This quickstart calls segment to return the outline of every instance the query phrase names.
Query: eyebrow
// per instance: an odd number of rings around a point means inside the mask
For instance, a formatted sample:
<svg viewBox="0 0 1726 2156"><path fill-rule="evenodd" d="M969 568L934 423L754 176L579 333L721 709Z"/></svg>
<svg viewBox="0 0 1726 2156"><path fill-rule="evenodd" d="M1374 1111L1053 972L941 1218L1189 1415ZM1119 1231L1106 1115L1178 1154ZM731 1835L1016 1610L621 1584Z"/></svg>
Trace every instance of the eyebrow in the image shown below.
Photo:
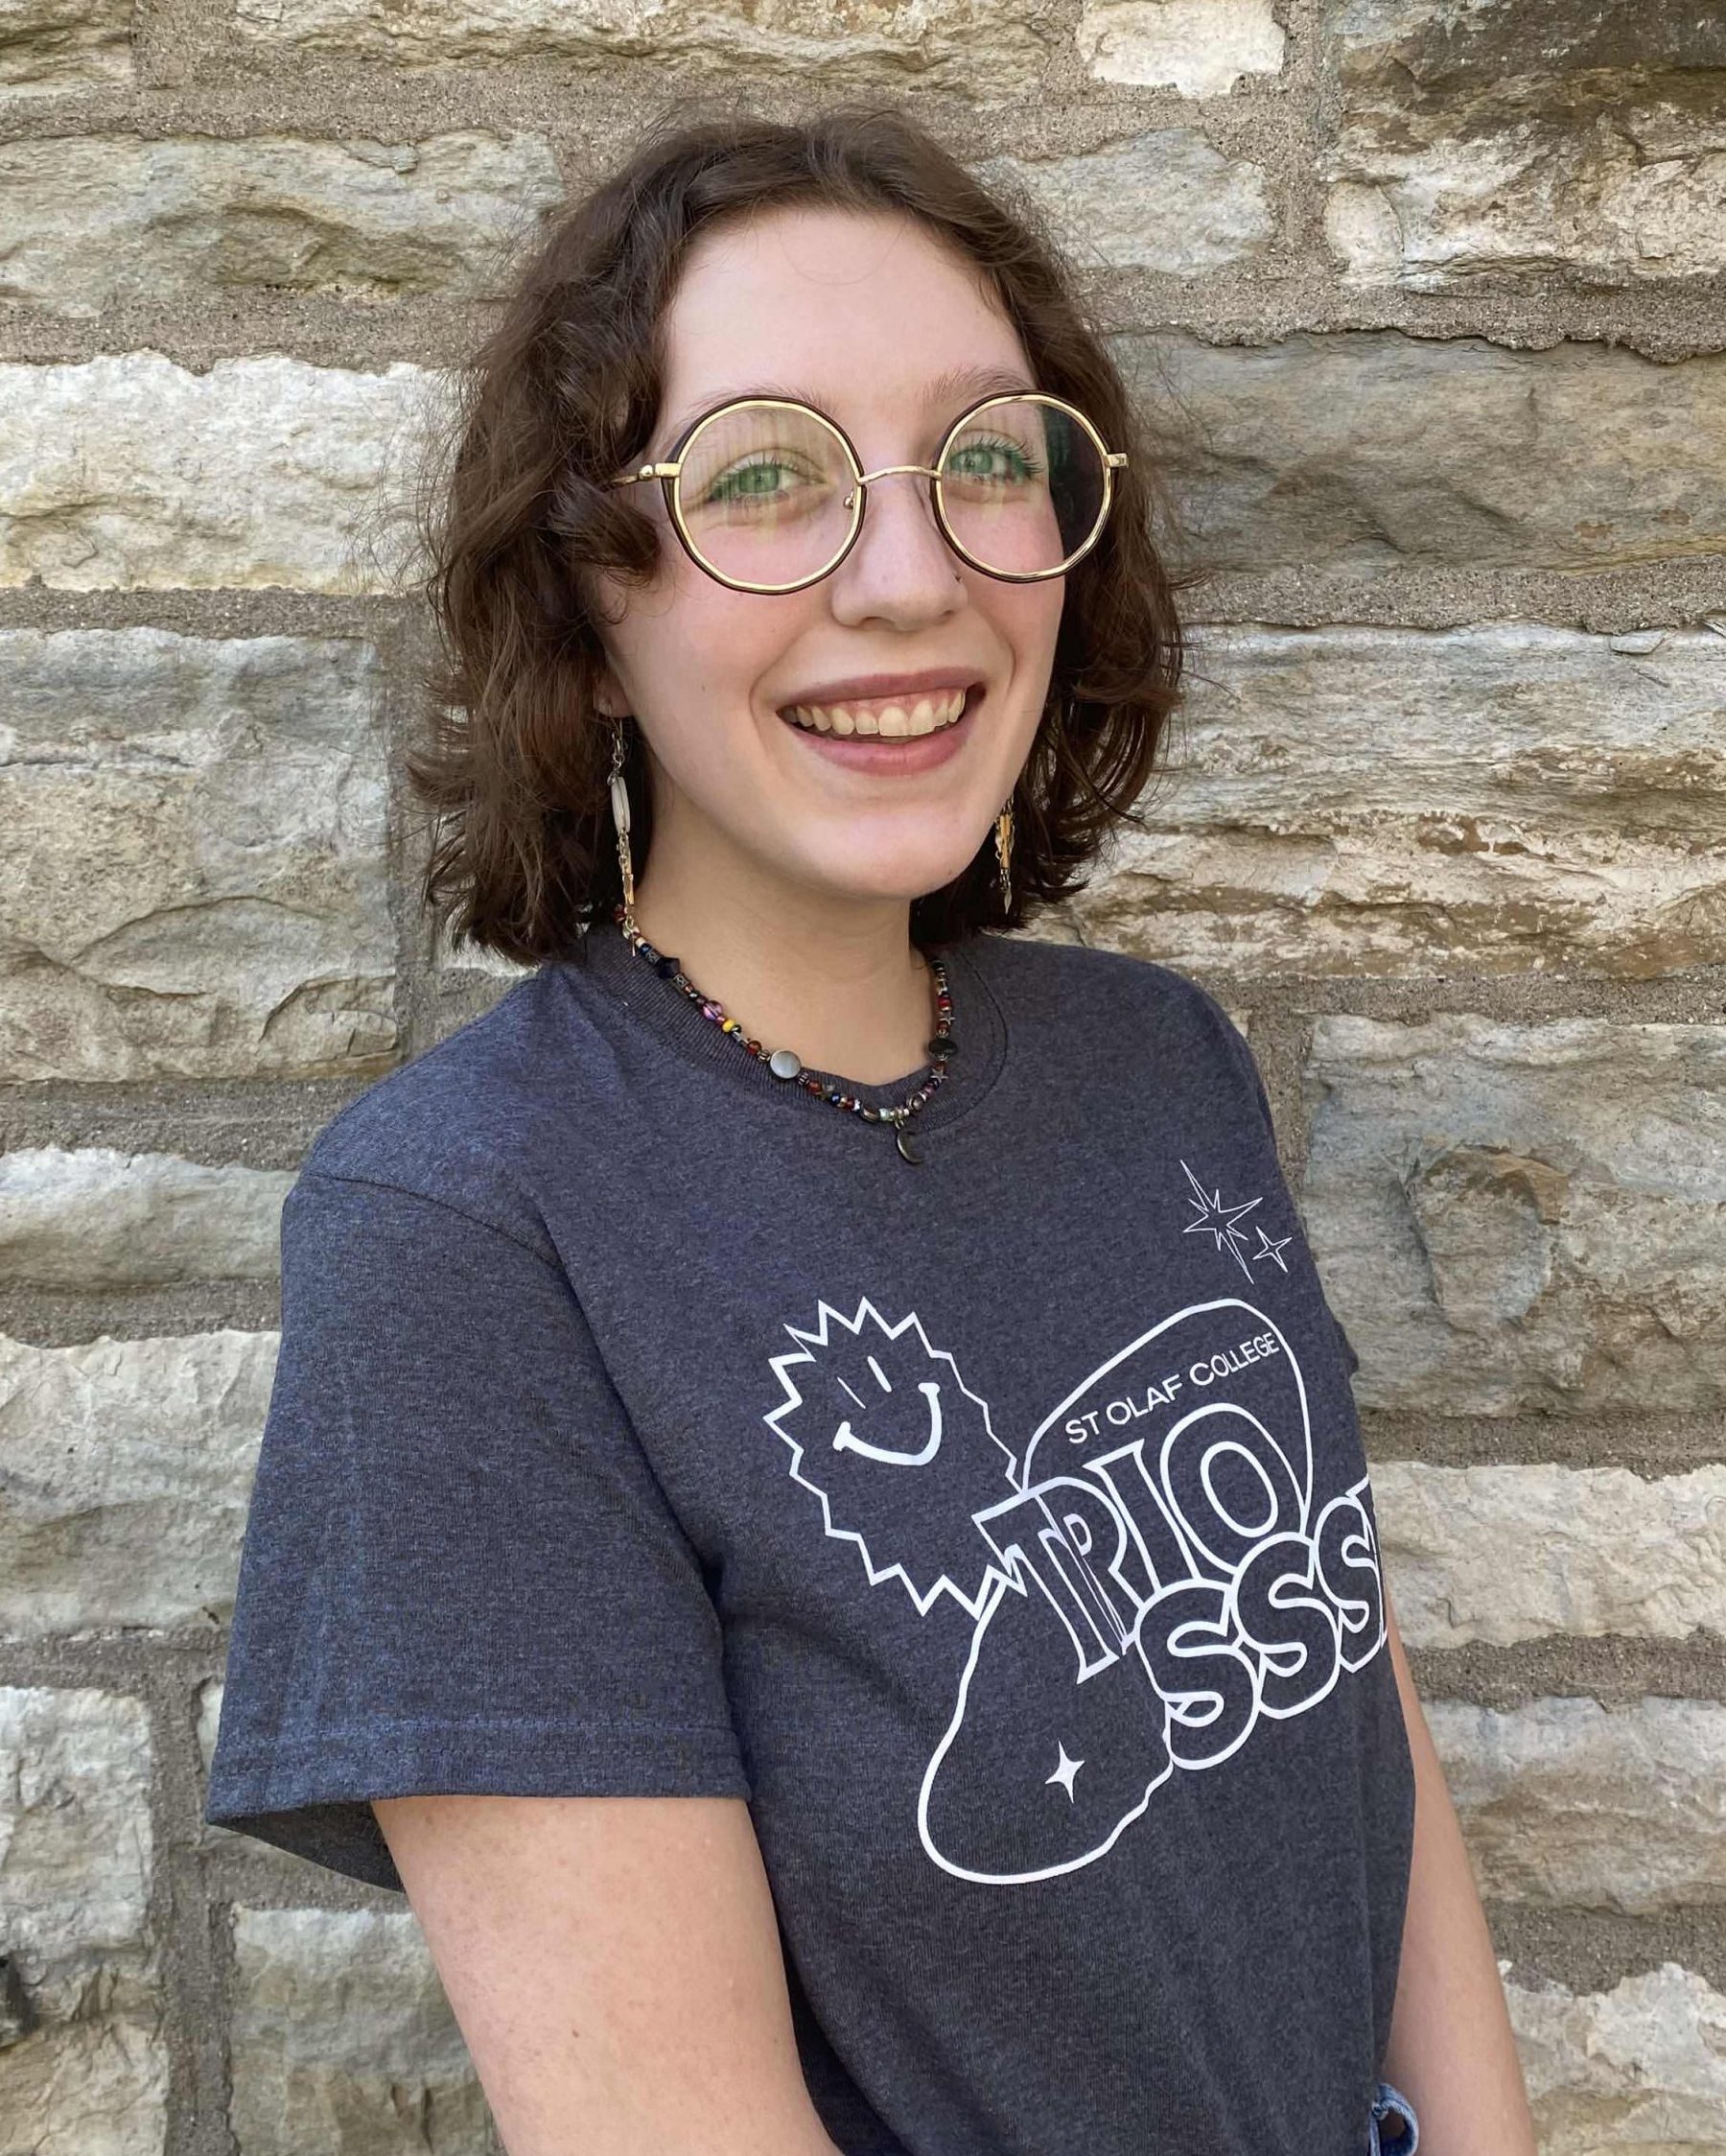
<svg viewBox="0 0 1726 2156"><path fill-rule="evenodd" d="M923 384L924 406L934 409L964 397L980 397L993 393L1033 391L1036 386L1017 368L972 364L953 366ZM758 380L746 386L714 391L683 410L664 434L667 441L678 439L697 415L735 398L756 396L781 398L825 410L820 398L805 387Z"/></svg>

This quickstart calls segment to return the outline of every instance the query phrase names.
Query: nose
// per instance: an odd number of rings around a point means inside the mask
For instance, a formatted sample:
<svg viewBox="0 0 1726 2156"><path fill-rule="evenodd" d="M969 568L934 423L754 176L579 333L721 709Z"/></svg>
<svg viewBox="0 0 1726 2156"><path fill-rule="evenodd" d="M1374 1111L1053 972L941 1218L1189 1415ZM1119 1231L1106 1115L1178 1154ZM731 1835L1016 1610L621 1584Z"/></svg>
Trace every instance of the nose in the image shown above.
<svg viewBox="0 0 1726 2156"><path fill-rule="evenodd" d="M965 602L966 587L960 561L941 532L925 480L935 476L929 468L910 464L884 468L864 476L864 514L855 544L829 580L834 617L851 624L883 619L901 628L916 628L949 614ZM908 482L898 489L875 483L897 474Z"/></svg>

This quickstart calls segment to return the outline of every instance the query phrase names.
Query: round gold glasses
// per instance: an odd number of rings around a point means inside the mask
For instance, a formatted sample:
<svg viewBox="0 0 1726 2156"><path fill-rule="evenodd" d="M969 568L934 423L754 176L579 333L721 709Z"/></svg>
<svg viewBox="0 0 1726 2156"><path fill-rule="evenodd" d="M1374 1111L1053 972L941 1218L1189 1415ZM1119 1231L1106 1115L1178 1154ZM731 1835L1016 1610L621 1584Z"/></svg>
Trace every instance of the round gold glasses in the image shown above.
<svg viewBox="0 0 1726 2156"><path fill-rule="evenodd" d="M666 458L609 481L616 487L659 480L678 540L697 566L730 589L772 595L805 589L838 568L860 535L869 485L896 472L925 478L937 525L956 554L982 573L1011 582L1038 581L1064 574L1098 543L1113 502L1114 472L1128 464L1127 454L1108 450L1089 418L1068 402L1040 391L985 397L951 423L933 466L907 464L866 473L851 442L837 423L803 402L763 396L733 398L694 419Z"/></svg>

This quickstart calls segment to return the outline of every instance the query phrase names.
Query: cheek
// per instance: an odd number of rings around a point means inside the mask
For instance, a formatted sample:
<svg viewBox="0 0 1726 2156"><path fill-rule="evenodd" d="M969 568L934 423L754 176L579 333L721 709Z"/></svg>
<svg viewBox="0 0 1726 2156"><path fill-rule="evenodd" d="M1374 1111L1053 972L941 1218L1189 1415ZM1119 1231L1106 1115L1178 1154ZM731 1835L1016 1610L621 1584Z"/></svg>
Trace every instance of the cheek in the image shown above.
<svg viewBox="0 0 1726 2156"><path fill-rule="evenodd" d="M652 588L630 595L625 615L609 633L609 641L649 722L655 715L722 699L730 707L747 701L749 684L767 668L779 644L772 617L772 602L728 591L680 556L665 566Z"/></svg>
<svg viewBox="0 0 1726 2156"><path fill-rule="evenodd" d="M1026 596L1034 602L1035 632L1040 653L1045 653L1052 660L1066 599L1066 585L1062 579L1053 579L1046 587L1025 587Z"/></svg>
<svg viewBox="0 0 1726 2156"><path fill-rule="evenodd" d="M1065 599L1065 586L1060 578L1019 586L996 583L978 598L979 607L989 615L998 634L1013 651L1015 671L1044 680L1053 659Z"/></svg>
<svg viewBox="0 0 1726 2156"><path fill-rule="evenodd" d="M818 629L808 594L773 597L732 592L688 564L686 580L668 574L652 609L635 610L620 636L635 711L666 766L682 785L710 796L758 785L763 723L778 724L765 685L786 678L789 656Z"/></svg>
<svg viewBox="0 0 1726 2156"><path fill-rule="evenodd" d="M803 631L796 600L732 592L687 564L688 582L679 585L674 601L652 627L653 662L666 685L667 702L697 703L715 733L750 724L759 683L772 677Z"/></svg>
<svg viewBox="0 0 1726 2156"><path fill-rule="evenodd" d="M1007 760L1015 771L1029 754L1048 706L1049 690L1064 598L1064 587L1059 579L1046 584L1005 588L1011 608L1001 629L1013 651L1014 676L1011 696L1013 721L1008 730Z"/></svg>
<svg viewBox="0 0 1726 2156"><path fill-rule="evenodd" d="M1000 587L1000 598L994 603L994 626L1012 654L1013 677L1010 697L1016 723L1014 729L1027 748L1045 709L1064 602L1064 587L1059 579L1044 584Z"/></svg>

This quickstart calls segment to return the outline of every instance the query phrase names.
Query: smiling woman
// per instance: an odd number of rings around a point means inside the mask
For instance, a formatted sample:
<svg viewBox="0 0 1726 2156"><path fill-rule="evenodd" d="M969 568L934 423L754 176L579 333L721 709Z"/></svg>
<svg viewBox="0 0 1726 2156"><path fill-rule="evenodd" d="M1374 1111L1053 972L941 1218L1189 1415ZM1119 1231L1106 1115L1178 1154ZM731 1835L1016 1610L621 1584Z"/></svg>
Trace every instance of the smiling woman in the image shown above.
<svg viewBox="0 0 1726 2156"><path fill-rule="evenodd" d="M861 867L924 943L1004 925L1068 892L1148 783L1183 663L1172 581L1152 541L1154 457L1114 366L1085 321L1063 267L1039 236L897 114L835 111L807 130L718 125L651 144L553 231L475 364L422 499L444 660L408 768L438 831L426 896L453 930L518 960L579 956L583 926L609 920L623 893L611 855L606 781L616 738L594 718L632 714L622 748L644 873L641 916L671 935L673 859L701 886L722 848L733 869L779 858L804 907L830 892L852 923ZM842 704L855 738L920 687L979 684L989 715L937 787L909 802L880 783L914 761L788 755L775 718L790 704ZM904 966L856 1008L849 986L821 999L855 1016L852 1043L886 1024L904 1037ZM968 561L967 538L1032 532L1053 501L1071 541ZM1012 886L1001 900L989 834L1005 805L1015 828ZM1036 475L1008 489L1006 459L1035 450ZM783 998L758 959L750 994Z"/></svg>
<svg viewBox="0 0 1726 2156"><path fill-rule="evenodd" d="M1532 2149L1491 1947L1389 1609L1344 1342L1308 1252L1253 1056L1214 997L1167 966L1010 931L1074 888L1148 783L1182 670L1172 586L1150 537L1150 445L1048 240L902 116L844 109L795 127L735 120L653 138L551 234L472 370L429 528L441 654L410 775L436 822L424 896L455 934L535 967L495 1005L346 1108L320 1135L284 1208L282 1344L243 1558L208 1817L409 1895L512 2156L1170 2156L1411 2152L1430 2091L1453 2153Z"/></svg>

